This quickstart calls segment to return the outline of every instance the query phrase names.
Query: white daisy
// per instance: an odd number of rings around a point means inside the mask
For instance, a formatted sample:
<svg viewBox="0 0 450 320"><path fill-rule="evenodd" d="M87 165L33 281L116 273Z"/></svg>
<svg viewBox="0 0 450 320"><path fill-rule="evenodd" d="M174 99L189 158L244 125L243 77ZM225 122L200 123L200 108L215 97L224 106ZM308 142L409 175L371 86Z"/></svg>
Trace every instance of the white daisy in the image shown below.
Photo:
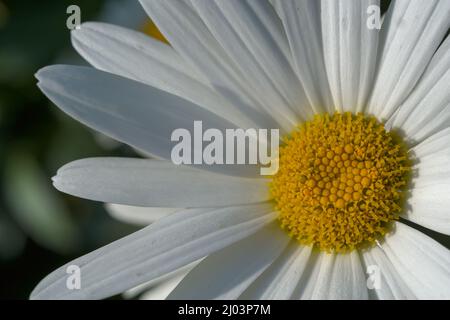
<svg viewBox="0 0 450 320"><path fill-rule="evenodd" d="M130 206L159 208L168 214L138 232L73 261L52 273L39 284L32 294L34 299L96 299L118 294L142 284L160 284L171 291L169 298L274 299L361 299L450 298L450 251L431 238L397 220L397 215L442 233L449 234L450 144L450 39L443 40L450 26L450 0L392 1L380 32L367 28L368 8L380 1L209 0L140 1L169 42L170 46L139 33L106 24L88 23L73 33L73 45L95 68L52 66L38 71L39 86L50 99L69 115L93 128L162 160L110 158L81 160L62 167L54 179L54 186L64 192L87 199ZM274 178L262 179L251 166L209 166L202 169L174 166L170 161L172 131L178 128L190 128L197 119L209 128L280 128L289 138L280 151L280 171ZM68 290L66 268L72 264L81 267L81 290ZM375 266L379 270L380 280L376 290L368 290L365 271ZM185 275L179 269L202 258L201 262ZM393 135L394 129L401 132L409 151ZM161 279L178 271L178 278L164 284ZM410 186L402 190L408 172L414 174Z"/></svg>

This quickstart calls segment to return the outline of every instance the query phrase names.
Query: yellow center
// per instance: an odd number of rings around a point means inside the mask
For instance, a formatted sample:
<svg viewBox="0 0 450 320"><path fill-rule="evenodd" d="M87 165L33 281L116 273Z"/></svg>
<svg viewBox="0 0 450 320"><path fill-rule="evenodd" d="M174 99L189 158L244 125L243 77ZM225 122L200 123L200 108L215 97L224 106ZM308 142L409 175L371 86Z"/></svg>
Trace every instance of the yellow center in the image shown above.
<svg viewBox="0 0 450 320"><path fill-rule="evenodd" d="M169 44L168 40L167 40L154 23L153 21L149 20L148 20L142 25L141 30L141 31L151 37L164 43Z"/></svg>
<svg viewBox="0 0 450 320"><path fill-rule="evenodd" d="M329 252L346 252L373 243L387 232L391 221L398 219L410 169L407 151L393 134L386 131L383 125L374 118L361 114L355 115L337 113L333 115L318 115L313 120L303 124L284 140L280 150L280 164L278 173L274 177L270 186L271 193L275 201L282 227L288 231L290 235L306 245L313 245L321 250Z"/></svg>

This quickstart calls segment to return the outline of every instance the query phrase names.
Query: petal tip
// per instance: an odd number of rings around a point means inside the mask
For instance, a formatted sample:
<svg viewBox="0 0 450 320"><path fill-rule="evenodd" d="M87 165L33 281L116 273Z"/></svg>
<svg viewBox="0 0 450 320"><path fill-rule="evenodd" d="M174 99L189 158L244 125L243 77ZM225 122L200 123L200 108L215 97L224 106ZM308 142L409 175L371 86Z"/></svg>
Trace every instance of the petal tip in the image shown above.
<svg viewBox="0 0 450 320"><path fill-rule="evenodd" d="M39 82L43 80L49 68L49 66L45 66L47 67L44 67L38 70L34 75L35 77Z"/></svg>

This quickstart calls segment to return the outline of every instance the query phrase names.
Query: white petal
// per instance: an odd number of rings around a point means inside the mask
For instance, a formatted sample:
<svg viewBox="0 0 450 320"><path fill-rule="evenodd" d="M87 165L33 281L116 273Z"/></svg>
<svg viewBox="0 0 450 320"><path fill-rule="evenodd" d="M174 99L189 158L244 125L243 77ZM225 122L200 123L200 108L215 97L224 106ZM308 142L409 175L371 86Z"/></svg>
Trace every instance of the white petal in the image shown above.
<svg viewBox="0 0 450 320"><path fill-rule="evenodd" d="M415 175L412 182L412 189L409 196L407 210L405 213L405 218L426 227L445 234L450 234L450 213L448 208L450 207L450 200L448 196L450 192L450 168L448 164L450 163L450 127L432 136L421 143L411 150L413 157L417 158L417 164L414 165L413 170Z"/></svg>
<svg viewBox="0 0 450 320"><path fill-rule="evenodd" d="M383 25L380 40L381 49L379 62L380 66L369 106L369 112L381 119L388 119L411 92L427 66L436 50L450 27L450 2L446 0L432 0L428 1L416 0L408 1L392 1Z"/></svg>
<svg viewBox="0 0 450 320"><path fill-rule="evenodd" d="M207 81L200 74L180 57L171 46L146 35L146 34L112 24L97 22L86 22L81 25L79 29L74 29L71 33L71 40L76 50L90 63L96 68L146 83L153 82L158 85L164 84L170 86L171 84L161 80L156 79L156 74L167 77L166 72L173 72L180 76L188 77L192 80L203 82ZM173 70L168 70L170 66ZM155 75L150 73L155 72Z"/></svg>
<svg viewBox="0 0 450 320"><path fill-rule="evenodd" d="M450 128L447 128L433 135L421 142L411 149L412 156L418 159L423 159L428 157L432 157L434 155L443 151L443 149L447 149L450 136Z"/></svg>
<svg viewBox="0 0 450 320"><path fill-rule="evenodd" d="M283 253L240 297L240 299L249 300L284 300L291 299L302 276L305 276L305 272L311 253L311 247L307 246L302 246L296 241L293 239L289 245Z"/></svg>
<svg viewBox="0 0 450 320"><path fill-rule="evenodd" d="M322 16L322 27L326 69L328 76L335 107L340 111L347 111L358 112L363 111L372 88L377 55L378 39L378 29L368 29L367 22L369 16L367 12L369 7L374 5L379 6L379 0L364 0L360 1L348 0L322 0L321 4Z"/></svg>
<svg viewBox="0 0 450 320"><path fill-rule="evenodd" d="M394 267L382 249L377 246L374 247L363 251L362 256L367 272L373 272L374 281L381 281L378 283L372 283L378 287L376 287L369 291L372 297L381 300L397 300L414 299L416 298L401 277L399 273ZM374 273L379 272L379 275ZM371 267L375 269L370 270Z"/></svg>
<svg viewBox="0 0 450 320"><path fill-rule="evenodd" d="M450 183L450 167L448 166L450 159L450 128L448 128L430 137L410 150L411 155L415 161L413 168L413 189L422 189L431 186L444 187Z"/></svg>
<svg viewBox="0 0 450 320"><path fill-rule="evenodd" d="M448 164L450 160L450 128L448 128L430 137L410 150L411 157L416 160L413 169L413 189L422 189L430 186L443 187L443 188L450 183L450 168Z"/></svg>
<svg viewBox="0 0 450 320"><path fill-rule="evenodd" d="M363 300L368 298L368 294L365 276L360 259L356 251L346 254L332 254L320 253L315 264L311 275L306 279L302 279L300 286L301 289L300 298L305 299L321 300L325 299L334 300Z"/></svg>
<svg viewBox="0 0 450 320"><path fill-rule="evenodd" d="M267 113L263 114L258 114L257 110L265 110L260 103L264 101L263 94L251 90L243 75L235 64L225 52L194 10L188 1L166 1L140 0L143 7L176 51L187 61L204 77L209 80L209 82L214 88L234 105L239 105L241 109L254 108L254 115L262 118L271 117ZM272 121L266 128L273 128L277 127L276 123Z"/></svg>
<svg viewBox="0 0 450 320"><path fill-rule="evenodd" d="M207 257L196 267L189 273L176 289L172 292L168 298L176 300L209 299L232 300L237 299L241 294L281 253L288 243L290 238L279 226L276 222L251 236Z"/></svg>
<svg viewBox="0 0 450 320"><path fill-rule="evenodd" d="M447 172L447 180L446 184L431 185L421 188L416 186L411 193L408 203L410 208L403 217L418 224L444 234L450 235L450 215L449 211L450 201L448 197L450 190L450 176Z"/></svg>
<svg viewBox="0 0 450 320"><path fill-rule="evenodd" d="M196 207L216 207L264 202L269 200L268 183L266 179L248 179L217 174L184 166L176 166L169 162L165 161L124 158L96 158L76 161L61 168L54 179L54 186L61 191L79 197L109 203L149 207L189 208Z"/></svg>
<svg viewBox="0 0 450 320"><path fill-rule="evenodd" d="M246 119L244 114L207 86L203 78L168 45L156 40L141 33L116 26L102 23L85 23L78 29L72 32L72 41L74 46L81 55L96 68L105 71L142 82L156 88L173 94L199 105L212 112L227 119L238 126L246 127L250 126L255 127L250 120Z"/></svg>
<svg viewBox="0 0 450 320"><path fill-rule="evenodd" d="M395 232L387 236L385 243L382 244L382 248L398 273L417 298L422 299L450 299L450 251L435 241L424 234L412 228L401 223L397 223Z"/></svg>
<svg viewBox="0 0 450 320"><path fill-rule="evenodd" d="M270 213L272 207L267 205L257 205L244 207L233 207L215 210L199 209L189 210L173 214L156 222L144 229L73 261L55 271L44 279L31 294L31 299L102 299L125 291L138 285L162 276L225 247L252 234L276 218L276 213ZM81 274L81 290L71 290L65 285L69 275L66 273L67 267L72 265L79 266Z"/></svg>
<svg viewBox="0 0 450 320"><path fill-rule="evenodd" d="M177 208L139 207L130 206L114 204L106 204L106 208L109 214L116 220L135 225L146 226L153 223L158 220L168 215L177 212L183 209Z"/></svg>
<svg viewBox="0 0 450 320"><path fill-rule="evenodd" d="M165 283L170 283L174 279L183 276L183 277L197 265L201 260L201 259L180 268L174 271L152 280L139 285L124 292L122 295L125 299L131 299L135 298L140 295L149 291L156 292L151 289L158 289L156 291L161 293L161 296L165 291L159 290L167 287ZM167 296L163 297L160 298L165 300Z"/></svg>
<svg viewBox="0 0 450 320"><path fill-rule="evenodd" d="M140 297L140 300L165 300L170 294L180 283L187 275L189 271L178 275L168 280L149 289Z"/></svg>
<svg viewBox="0 0 450 320"><path fill-rule="evenodd" d="M171 152L175 143L171 141L172 133L177 129L181 128L192 131L195 121L202 121L203 130L214 128L223 132L227 129L237 128L233 124L201 107L179 97L132 80L90 68L67 66L51 66L40 70L36 76L40 81L38 85L41 89L57 106L80 122L124 143L145 151L158 158L171 159ZM257 168L250 166L222 166L204 166L210 170L221 170L239 175L253 175L258 173Z"/></svg>
<svg viewBox="0 0 450 320"><path fill-rule="evenodd" d="M328 79L325 68L322 40L320 14L320 2L316 0L297 1L295 0L274 0L274 5L284 25L289 41L296 73L302 84L310 104L316 113L328 111L333 112L331 92L328 83Z"/></svg>
<svg viewBox="0 0 450 320"><path fill-rule="evenodd" d="M450 190L450 183L446 185L430 186L426 188L415 188L411 195L409 202L411 209L403 217L425 227L450 236L450 215L448 211L450 204L448 197Z"/></svg>
<svg viewBox="0 0 450 320"><path fill-rule="evenodd" d="M450 78L450 37L447 37L446 41L441 45L417 86L409 97L400 107L397 113L387 122L388 127L399 128L411 143L420 142L443 129L450 126L450 92L449 88Z"/></svg>
<svg viewBox="0 0 450 320"><path fill-rule="evenodd" d="M288 42L279 19L271 4L266 1L254 0L243 1L239 0L218 1L204 0L191 0L195 8L213 35L239 68L253 91L263 93L264 98L263 105L267 111L275 117L280 122L295 126L301 118L305 120L312 116L312 111L306 99L300 83L293 70Z"/></svg>

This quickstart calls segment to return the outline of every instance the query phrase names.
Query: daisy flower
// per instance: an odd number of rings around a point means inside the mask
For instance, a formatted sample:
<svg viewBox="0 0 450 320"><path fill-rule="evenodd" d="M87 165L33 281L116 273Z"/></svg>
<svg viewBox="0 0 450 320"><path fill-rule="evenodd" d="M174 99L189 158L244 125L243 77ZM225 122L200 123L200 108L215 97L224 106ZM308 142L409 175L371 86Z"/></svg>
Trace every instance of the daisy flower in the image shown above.
<svg viewBox="0 0 450 320"><path fill-rule="evenodd" d="M141 4L171 45L155 40L140 33L108 24L88 23L72 33L73 45L94 68L50 65L37 73L41 90L62 110L84 124L152 156L152 159L103 158L78 160L61 168L54 179L55 187L65 193L92 200L140 208L155 221L139 231L73 261L53 272L37 286L30 297L37 299L103 299L141 285L163 288L169 299L407 299L450 298L450 251L431 238L402 222L406 219L441 233L450 234L450 89L450 38L444 39L450 26L450 0L393 0L379 30L370 21L380 1L322 0L171 0L167 1L141 0ZM279 154L279 172L271 177L261 177L254 166L176 166L171 162L172 132L178 128L192 128L194 121L202 121L204 128L279 128L283 136ZM80 288L72 291L67 285L69 266L80 267Z"/></svg>

